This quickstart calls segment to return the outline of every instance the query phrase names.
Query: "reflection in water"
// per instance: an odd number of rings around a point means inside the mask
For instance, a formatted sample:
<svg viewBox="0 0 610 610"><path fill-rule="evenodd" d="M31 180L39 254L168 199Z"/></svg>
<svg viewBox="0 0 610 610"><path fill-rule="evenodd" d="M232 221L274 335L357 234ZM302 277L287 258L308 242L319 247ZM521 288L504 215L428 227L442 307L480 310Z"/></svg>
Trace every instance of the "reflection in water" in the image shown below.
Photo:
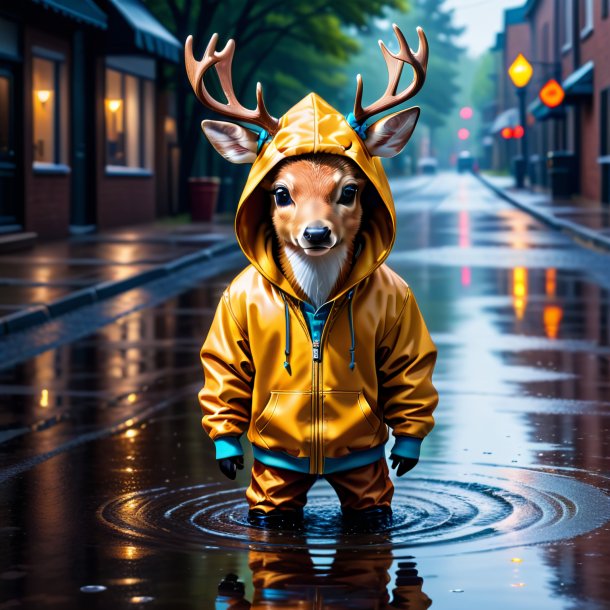
<svg viewBox="0 0 610 610"><path fill-rule="evenodd" d="M422 590L423 580L418 573L415 562L410 559L395 562L390 552L377 552L337 550L334 554L323 554L251 551L248 556L254 590L251 602L246 599L244 586L234 574L229 574L219 583L216 610L316 609L321 608L327 610L350 609L425 610L433 603ZM393 584L390 573L396 574Z"/></svg>
<svg viewBox="0 0 610 610"><path fill-rule="evenodd" d="M549 339L556 339L559 333L559 329L563 314L563 310L558 305L545 305L543 312L543 320L545 333Z"/></svg>
<svg viewBox="0 0 610 610"><path fill-rule="evenodd" d="M559 334L560 323L563 317L563 308L559 305L555 303L545 304L543 311L543 324L546 336L551 339L556 339ZM557 276L555 268L548 268L545 272L545 292L547 299L555 300L557 288Z"/></svg>
<svg viewBox="0 0 610 610"><path fill-rule="evenodd" d="M545 274L545 291L547 296L552 297L556 296L557 279L556 274L556 268L547 268Z"/></svg>
<svg viewBox="0 0 610 610"><path fill-rule="evenodd" d="M527 303L528 287L528 272L526 268L522 267L517 267L513 269L513 282L512 287L513 305L516 316L518 320L522 320L524 316Z"/></svg>
<svg viewBox="0 0 610 610"><path fill-rule="evenodd" d="M471 244L470 239L470 226L469 215L466 210L461 210L459 214L459 244L460 248L469 248ZM465 287L471 285L471 269L467 266L461 267L461 284Z"/></svg>

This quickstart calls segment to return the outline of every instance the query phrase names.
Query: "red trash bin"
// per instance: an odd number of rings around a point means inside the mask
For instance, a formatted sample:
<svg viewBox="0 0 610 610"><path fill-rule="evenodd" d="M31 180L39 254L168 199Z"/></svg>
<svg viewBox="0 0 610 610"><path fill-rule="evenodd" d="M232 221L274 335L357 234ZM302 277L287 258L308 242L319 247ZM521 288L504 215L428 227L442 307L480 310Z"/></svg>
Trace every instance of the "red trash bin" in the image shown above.
<svg viewBox="0 0 610 610"><path fill-rule="evenodd" d="M217 203L220 185L220 178L216 177L192 177L188 179L189 189L189 197L191 217L192 221L201 222L211 222L215 211Z"/></svg>

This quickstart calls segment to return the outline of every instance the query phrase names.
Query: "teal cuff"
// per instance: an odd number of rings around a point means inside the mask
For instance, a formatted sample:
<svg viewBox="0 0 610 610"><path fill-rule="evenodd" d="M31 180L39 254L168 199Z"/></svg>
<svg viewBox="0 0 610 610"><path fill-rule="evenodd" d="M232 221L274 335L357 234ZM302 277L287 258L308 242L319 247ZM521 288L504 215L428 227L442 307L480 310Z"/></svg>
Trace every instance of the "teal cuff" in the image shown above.
<svg viewBox="0 0 610 610"><path fill-rule="evenodd" d="M424 440L415 437L403 436L397 436L395 439L395 443L390 453L400 457L414 459L418 460L420 456L420 451L422 440Z"/></svg>
<svg viewBox="0 0 610 610"><path fill-rule="evenodd" d="M214 441L216 450L216 460L219 460L237 456L243 456L243 450L238 437L224 436L226 437L219 437Z"/></svg>
<svg viewBox="0 0 610 610"><path fill-rule="evenodd" d="M324 458L324 463L323 474L330 474L359 467L370 464L384 457L384 444L364 450L355 451L342 457L334 458ZM254 458L265 465L303 473L310 473L310 459L306 457L300 458L292 456L283 452L278 452L262 449L253 444L253 454Z"/></svg>

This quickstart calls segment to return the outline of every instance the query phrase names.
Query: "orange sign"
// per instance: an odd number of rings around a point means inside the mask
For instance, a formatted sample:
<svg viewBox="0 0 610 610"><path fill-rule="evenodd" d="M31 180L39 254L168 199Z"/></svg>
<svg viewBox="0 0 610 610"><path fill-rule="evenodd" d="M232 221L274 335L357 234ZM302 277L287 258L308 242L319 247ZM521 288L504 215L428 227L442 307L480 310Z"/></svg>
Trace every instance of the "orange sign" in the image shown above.
<svg viewBox="0 0 610 610"><path fill-rule="evenodd" d="M554 108L560 105L563 101L565 97L565 92L559 83L554 79L550 79L542 88L539 93L540 100L548 107Z"/></svg>

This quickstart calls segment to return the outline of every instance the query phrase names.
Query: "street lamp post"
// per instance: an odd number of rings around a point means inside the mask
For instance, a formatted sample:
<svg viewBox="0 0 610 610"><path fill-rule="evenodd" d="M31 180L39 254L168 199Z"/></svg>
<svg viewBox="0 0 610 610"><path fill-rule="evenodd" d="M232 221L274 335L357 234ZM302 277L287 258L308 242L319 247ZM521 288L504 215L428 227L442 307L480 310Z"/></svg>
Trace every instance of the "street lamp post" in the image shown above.
<svg viewBox="0 0 610 610"><path fill-rule="evenodd" d="M519 101L519 111L520 123L523 129L523 135L521 139L521 156L523 160L522 165L522 171L516 175L517 188L524 188L524 177L528 175L528 131L526 127L526 95L527 87L524 87L517 89L517 94Z"/></svg>
<svg viewBox="0 0 610 610"><path fill-rule="evenodd" d="M533 68L524 55L520 53L508 69L508 74L513 84L516 88L519 104L519 119L523 132L521 140L521 158L514 159L515 168L515 179L517 188L524 188L525 177L528 172L528 146L526 112L526 98L527 86L533 74Z"/></svg>

